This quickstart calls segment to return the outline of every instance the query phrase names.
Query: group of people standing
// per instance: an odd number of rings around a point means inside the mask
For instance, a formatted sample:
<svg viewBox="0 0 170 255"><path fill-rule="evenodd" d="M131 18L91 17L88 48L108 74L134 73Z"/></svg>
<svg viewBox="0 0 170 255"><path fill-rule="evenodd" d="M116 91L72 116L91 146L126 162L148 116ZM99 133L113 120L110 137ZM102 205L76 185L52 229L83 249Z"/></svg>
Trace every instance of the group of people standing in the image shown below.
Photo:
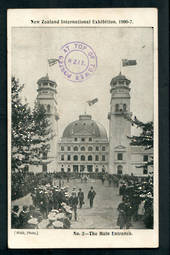
<svg viewBox="0 0 170 255"><path fill-rule="evenodd" d="M153 228L153 184L152 180L147 180L149 181L126 181L128 182L123 181L120 186L119 189L119 194L122 198L122 200L119 204L117 209L118 211L118 215L117 224L120 228L121 229L125 228L128 229L132 226L132 222L141 221L145 224L146 228Z"/></svg>
<svg viewBox="0 0 170 255"><path fill-rule="evenodd" d="M12 211L12 218L11 220L12 228L27 228L28 223L29 219L34 218L38 219L39 222L43 219L46 219L48 215L52 210L56 210L61 211L63 203L70 207L72 213L72 217L76 222L78 217L77 212L78 206L80 210L85 203L85 197L84 193L80 187L77 193L75 186L72 190L70 194L68 191L68 187L63 187L59 188L59 186L54 186L50 184L41 185L34 188L31 194L33 205L28 206L24 205L21 210L18 205L13 206ZM87 195L88 200L89 198L89 207L92 208L94 199L96 195L95 191L92 186Z"/></svg>

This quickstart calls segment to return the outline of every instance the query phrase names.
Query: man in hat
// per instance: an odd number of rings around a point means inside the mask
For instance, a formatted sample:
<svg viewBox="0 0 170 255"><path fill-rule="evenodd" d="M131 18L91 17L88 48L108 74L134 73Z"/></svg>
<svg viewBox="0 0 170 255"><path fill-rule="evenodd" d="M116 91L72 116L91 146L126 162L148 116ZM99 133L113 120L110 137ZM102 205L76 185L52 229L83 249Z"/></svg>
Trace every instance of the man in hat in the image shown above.
<svg viewBox="0 0 170 255"><path fill-rule="evenodd" d="M93 188L92 186L90 190L88 193L88 197L90 204L90 208L94 207L93 206L93 202L95 195L96 197L96 193Z"/></svg>
<svg viewBox="0 0 170 255"><path fill-rule="evenodd" d="M84 193L81 189L80 187L78 194L79 206L81 210L83 203L84 205Z"/></svg>
<svg viewBox="0 0 170 255"><path fill-rule="evenodd" d="M22 210L19 215L20 227L20 228L24 228L23 229L27 227L27 223L29 219L29 213L28 206L24 205Z"/></svg>
<svg viewBox="0 0 170 255"><path fill-rule="evenodd" d="M69 205L71 206L72 210L74 213L74 218L76 222L77 220L77 212L78 198L76 195L76 192L72 192L72 194L69 200Z"/></svg>
<svg viewBox="0 0 170 255"><path fill-rule="evenodd" d="M15 207L14 205L12 209L11 222L12 228L16 229L19 228L20 223L19 220L18 214L19 210L19 208L16 204Z"/></svg>

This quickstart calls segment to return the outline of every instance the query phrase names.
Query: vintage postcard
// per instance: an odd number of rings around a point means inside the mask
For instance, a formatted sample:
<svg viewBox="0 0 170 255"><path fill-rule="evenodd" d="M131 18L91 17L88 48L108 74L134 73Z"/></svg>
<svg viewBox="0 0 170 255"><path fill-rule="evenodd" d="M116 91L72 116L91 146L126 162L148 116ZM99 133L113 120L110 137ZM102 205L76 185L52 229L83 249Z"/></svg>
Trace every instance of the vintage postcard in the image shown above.
<svg viewBox="0 0 170 255"><path fill-rule="evenodd" d="M8 9L8 16L8 167L8 248L150 248L159 246L158 195L158 83L158 74L157 9L151 8L124 8L120 9Z"/></svg>

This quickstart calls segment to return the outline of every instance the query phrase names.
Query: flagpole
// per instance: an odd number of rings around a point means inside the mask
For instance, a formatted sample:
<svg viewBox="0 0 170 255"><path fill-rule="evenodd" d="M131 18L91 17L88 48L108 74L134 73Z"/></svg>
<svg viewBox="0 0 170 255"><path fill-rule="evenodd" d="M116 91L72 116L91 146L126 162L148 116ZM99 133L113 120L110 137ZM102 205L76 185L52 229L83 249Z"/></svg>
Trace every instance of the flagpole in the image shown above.
<svg viewBox="0 0 170 255"><path fill-rule="evenodd" d="M86 116L87 113L87 102L85 102L85 107L84 112Z"/></svg>
<svg viewBox="0 0 170 255"><path fill-rule="evenodd" d="M120 60L120 74L122 71L122 60Z"/></svg>

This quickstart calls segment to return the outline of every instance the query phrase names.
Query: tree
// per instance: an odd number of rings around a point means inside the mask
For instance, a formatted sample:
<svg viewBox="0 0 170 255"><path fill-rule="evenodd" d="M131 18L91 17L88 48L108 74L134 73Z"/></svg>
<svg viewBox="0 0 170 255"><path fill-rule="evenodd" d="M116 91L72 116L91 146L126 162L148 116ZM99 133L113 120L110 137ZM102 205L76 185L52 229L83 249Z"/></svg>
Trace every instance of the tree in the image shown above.
<svg viewBox="0 0 170 255"><path fill-rule="evenodd" d="M43 159L47 159L47 155L49 150L50 150L50 141L54 136L53 131L51 127L51 124L46 114L46 111L43 105L35 103L35 105L32 114L32 123L30 133L31 131L31 144L29 152L30 152L29 163L30 164L37 165L41 164Z"/></svg>
<svg viewBox="0 0 170 255"><path fill-rule="evenodd" d="M131 122L132 126L136 126L137 128L141 128L141 132L138 136L134 136L128 137L130 140L130 145L137 146L143 146L145 150L148 150L153 148L153 140L154 132L153 125L153 121L147 122L146 123L139 121L136 117L136 115L132 120L132 117L126 114L124 114L124 116L127 120ZM153 165L153 156L148 162L143 165L142 164L142 168L144 166Z"/></svg>
<svg viewBox="0 0 170 255"><path fill-rule="evenodd" d="M43 106L36 103L32 112L30 108L27 103L23 103L21 99L21 93L25 85L20 85L18 80L15 79L15 77L12 77L12 126L11 124L12 132L12 144L11 152L12 158L11 162L12 164L12 171L20 170L29 164L34 164L38 165L42 163L43 153L48 153L50 147L50 143L49 143L52 138L52 132L50 123L46 115L46 112Z"/></svg>
<svg viewBox="0 0 170 255"><path fill-rule="evenodd" d="M24 87L24 85L20 85L18 80L15 79L15 77L12 77L12 89L11 93L12 101L12 120L11 127L12 131L11 144L12 145L11 152L12 158L11 162L12 166L12 170L14 171L19 168L23 166L27 153L28 149L30 145L30 139L29 135L28 128L30 125L32 117L31 118L31 113L30 109L27 104L22 104L20 94Z"/></svg>

